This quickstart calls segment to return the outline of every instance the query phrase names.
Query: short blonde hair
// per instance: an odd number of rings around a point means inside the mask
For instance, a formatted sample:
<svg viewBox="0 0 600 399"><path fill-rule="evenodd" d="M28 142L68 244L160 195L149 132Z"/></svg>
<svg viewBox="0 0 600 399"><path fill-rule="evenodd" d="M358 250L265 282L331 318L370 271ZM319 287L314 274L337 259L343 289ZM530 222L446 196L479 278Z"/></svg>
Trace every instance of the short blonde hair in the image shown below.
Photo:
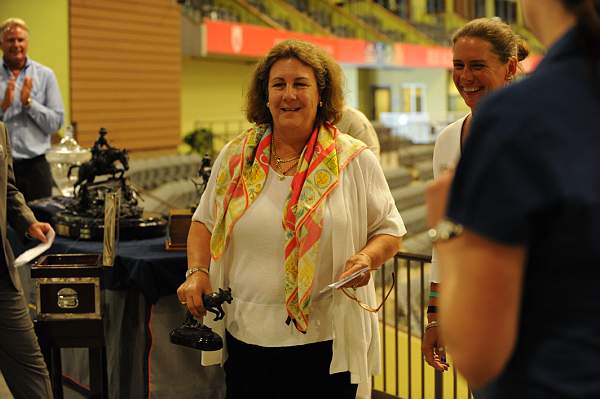
<svg viewBox="0 0 600 399"><path fill-rule="evenodd" d="M22 29L28 33L29 35L29 30L24 20L19 18L9 18L5 20L0 24L0 43L2 42L4 34L10 30L15 28L18 27Z"/></svg>

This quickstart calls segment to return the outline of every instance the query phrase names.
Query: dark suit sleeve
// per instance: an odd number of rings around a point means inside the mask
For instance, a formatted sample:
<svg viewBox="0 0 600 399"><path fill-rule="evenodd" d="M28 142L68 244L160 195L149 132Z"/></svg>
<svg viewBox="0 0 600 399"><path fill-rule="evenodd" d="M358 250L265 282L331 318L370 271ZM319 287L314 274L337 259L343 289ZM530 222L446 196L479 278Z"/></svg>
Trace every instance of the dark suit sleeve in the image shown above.
<svg viewBox="0 0 600 399"><path fill-rule="evenodd" d="M2 124L0 124L1 131L5 138L6 148L5 148L7 160L7 170L6 205L8 222L19 234L24 235L30 224L36 222L36 219L33 213L27 205L23 196L17 188L15 182L10 144L6 127Z"/></svg>

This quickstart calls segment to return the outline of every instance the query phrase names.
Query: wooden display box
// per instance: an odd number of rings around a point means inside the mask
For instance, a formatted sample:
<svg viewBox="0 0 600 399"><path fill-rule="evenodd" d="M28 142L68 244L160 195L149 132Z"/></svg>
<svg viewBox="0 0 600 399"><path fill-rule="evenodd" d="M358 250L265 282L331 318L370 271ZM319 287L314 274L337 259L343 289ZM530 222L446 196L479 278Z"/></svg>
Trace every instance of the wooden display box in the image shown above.
<svg viewBox="0 0 600 399"><path fill-rule="evenodd" d="M191 209L171 209L169 212L167 236L165 243L165 247L167 251L185 251L187 248L187 238L191 223L193 213Z"/></svg>
<svg viewBox="0 0 600 399"><path fill-rule="evenodd" d="M43 256L32 266L31 275L35 285L36 301L36 320L53 320L102 319L101 279L102 275L101 254L52 254Z"/></svg>

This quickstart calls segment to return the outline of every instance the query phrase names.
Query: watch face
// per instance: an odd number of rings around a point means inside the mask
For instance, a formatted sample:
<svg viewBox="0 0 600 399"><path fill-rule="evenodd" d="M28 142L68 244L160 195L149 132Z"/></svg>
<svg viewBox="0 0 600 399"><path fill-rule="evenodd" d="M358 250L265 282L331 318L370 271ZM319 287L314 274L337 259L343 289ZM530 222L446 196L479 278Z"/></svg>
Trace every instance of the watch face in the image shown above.
<svg viewBox="0 0 600 399"><path fill-rule="evenodd" d="M433 242L437 241L438 237L438 231L434 228L432 228L428 230L428 235L431 241Z"/></svg>
<svg viewBox="0 0 600 399"><path fill-rule="evenodd" d="M429 230L428 234L432 242L436 242L445 241L456 237L463 232L463 226L459 224L454 223L448 220L443 220L434 228Z"/></svg>

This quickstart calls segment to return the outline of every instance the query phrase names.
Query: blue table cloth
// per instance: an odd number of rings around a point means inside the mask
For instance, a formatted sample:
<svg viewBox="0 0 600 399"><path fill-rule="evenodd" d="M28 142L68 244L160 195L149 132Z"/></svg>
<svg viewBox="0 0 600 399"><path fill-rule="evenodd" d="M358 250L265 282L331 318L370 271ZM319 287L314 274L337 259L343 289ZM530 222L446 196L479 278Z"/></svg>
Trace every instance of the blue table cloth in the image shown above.
<svg viewBox="0 0 600 399"><path fill-rule="evenodd" d="M116 290L129 288L135 286L140 290L148 302L154 304L162 296L175 294L177 287L184 281L187 264L185 251L166 251L164 245L165 237L136 240L120 241L117 246L117 254L113 268L107 274L104 287ZM61 237L57 237L48 253L102 253L102 243L93 241L79 241Z"/></svg>

